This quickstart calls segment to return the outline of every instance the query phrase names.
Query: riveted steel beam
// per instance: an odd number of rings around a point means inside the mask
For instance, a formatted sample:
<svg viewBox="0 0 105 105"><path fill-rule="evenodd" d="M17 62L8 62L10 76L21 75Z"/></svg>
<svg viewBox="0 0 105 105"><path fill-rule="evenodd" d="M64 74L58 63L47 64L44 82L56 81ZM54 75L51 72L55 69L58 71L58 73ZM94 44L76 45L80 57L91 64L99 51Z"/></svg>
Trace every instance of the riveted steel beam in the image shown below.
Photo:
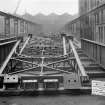
<svg viewBox="0 0 105 105"><path fill-rule="evenodd" d="M16 49L21 41L22 40L18 40L14 46L11 51L2 65L0 69L0 74L2 74L5 68L10 60L12 56L16 50Z"/></svg>

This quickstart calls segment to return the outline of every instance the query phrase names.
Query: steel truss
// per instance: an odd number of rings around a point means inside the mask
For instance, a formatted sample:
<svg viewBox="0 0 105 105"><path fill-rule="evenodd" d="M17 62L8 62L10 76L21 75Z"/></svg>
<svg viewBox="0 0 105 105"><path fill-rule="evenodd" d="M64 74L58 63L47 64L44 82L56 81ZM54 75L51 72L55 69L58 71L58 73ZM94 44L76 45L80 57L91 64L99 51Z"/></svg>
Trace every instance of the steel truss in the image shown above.
<svg viewBox="0 0 105 105"><path fill-rule="evenodd" d="M81 82L85 82L89 80L89 79L80 60L75 48L74 44L73 43L73 38L70 36L63 35L63 51L64 49L62 56L60 53L59 56L55 56L52 54L50 55L49 52L50 52L55 49L56 55L58 52L56 50L59 50L52 47L47 47L49 48L42 46L44 47L39 50L38 49L38 54L37 56L31 55L30 56L23 53L24 52L27 45L31 37L29 36L25 42L22 48L21 48L19 53L17 52L16 51L16 56L13 56L13 52L14 54L17 47L19 45L19 41L16 45L14 49L9 56L9 60L6 61L6 63L4 63L5 66L2 67L2 71L4 71L3 73L10 75L19 74L35 75L38 76L48 75L65 74L69 74L74 73L78 74L78 75L81 80ZM67 46L66 42L68 42L69 48L69 52L67 52ZM45 52L48 52L49 57L48 55L47 57ZM5 69L6 65L7 67L9 69ZM36 49L33 51L37 51ZM49 50L46 51L46 49L47 49ZM32 49L34 49L33 47Z"/></svg>

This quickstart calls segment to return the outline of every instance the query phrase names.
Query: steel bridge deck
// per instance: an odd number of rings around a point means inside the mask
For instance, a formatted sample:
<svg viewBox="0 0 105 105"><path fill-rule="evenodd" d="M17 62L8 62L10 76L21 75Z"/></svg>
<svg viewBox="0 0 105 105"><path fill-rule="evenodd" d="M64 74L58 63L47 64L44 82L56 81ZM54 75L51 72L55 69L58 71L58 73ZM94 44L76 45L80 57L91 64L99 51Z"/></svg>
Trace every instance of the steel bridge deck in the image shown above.
<svg viewBox="0 0 105 105"><path fill-rule="evenodd" d="M67 44L65 36L63 34L63 44L60 37L59 43L49 38L46 39L42 38L36 38L36 37L31 39L30 36L25 41L23 46L20 46L20 52L14 52L16 48L15 46L12 53L11 52L11 57L6 60L9 62L6 62L2 73L0 77L0 82L1 80L0 88L1 86L0 92L16 92L35 91L55 91L75 89L78 90L91 90L91 81L94 80L104 80L105 78L105 71L101 66L96 63L85 54L84 54L82 50L76 46L74 48L74 44L72 43L73 39L72 40L70 35L69 38L70 36L69 43L70 44ZM14 53L16 54L14 56L13 53Z"/></svg>

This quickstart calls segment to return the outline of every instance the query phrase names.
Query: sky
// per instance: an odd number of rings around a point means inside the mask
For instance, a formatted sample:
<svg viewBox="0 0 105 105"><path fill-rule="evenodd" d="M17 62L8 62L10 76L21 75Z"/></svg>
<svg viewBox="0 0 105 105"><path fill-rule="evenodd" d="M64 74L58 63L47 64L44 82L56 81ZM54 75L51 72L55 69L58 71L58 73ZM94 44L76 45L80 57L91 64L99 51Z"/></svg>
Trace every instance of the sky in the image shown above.
<svg viewBox="0 0 105 105"><path fill-rule="evenodd" d="M78 13L78 0L21 0L19 7L17 11L18 12L16 13L21 15L25 13L25 12L29 13L33 15L40 13L42 13L46 15L51 14L49 13L54 13L59 14L59 15L64 13L68 13L72 15L73 15ZM0 0L0 9L1 11L13 13L15 11L17 4L19 0Z"/></svg>

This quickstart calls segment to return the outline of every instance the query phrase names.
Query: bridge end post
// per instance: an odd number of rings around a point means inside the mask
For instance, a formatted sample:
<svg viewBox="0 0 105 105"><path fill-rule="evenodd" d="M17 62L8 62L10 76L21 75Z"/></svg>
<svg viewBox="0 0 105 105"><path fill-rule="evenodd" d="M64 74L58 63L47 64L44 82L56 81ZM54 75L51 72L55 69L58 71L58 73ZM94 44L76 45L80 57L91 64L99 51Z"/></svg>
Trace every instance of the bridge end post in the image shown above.
<svg viewBox="0 0 105 105"><path fill-rule="evenodd" d="M61 33L61 37L63 38L63 45L64 55L67 55L66 42L66 34L65 33Z"/></svg>

